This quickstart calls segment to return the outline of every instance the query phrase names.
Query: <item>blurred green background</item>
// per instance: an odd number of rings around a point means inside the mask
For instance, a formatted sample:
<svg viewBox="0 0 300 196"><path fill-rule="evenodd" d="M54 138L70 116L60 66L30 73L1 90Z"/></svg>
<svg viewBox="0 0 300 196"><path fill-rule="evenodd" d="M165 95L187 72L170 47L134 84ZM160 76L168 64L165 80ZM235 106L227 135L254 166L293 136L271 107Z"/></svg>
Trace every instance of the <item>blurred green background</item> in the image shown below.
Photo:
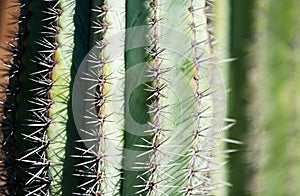
<svg viewBox="0 0 300 196"><path fill-rule="evenodd" d="M216 2L216 19L214 24L220 44L218 49L223 58L233 58L235 59L226 65L219 65L227 77L226 79L228 107L227 111L228 117L236 120L236 124L227 133L227 137L240 141L243 145L227 144L226 148L238 150L229 154L227 169L223 177L233 185L223 189L215 195L244 196L248 195L275 196L295 196L300 195L300 132L299 128L300 122L300 14L300 0L287 0L283 1L277 0L221 0Z"/></svg>

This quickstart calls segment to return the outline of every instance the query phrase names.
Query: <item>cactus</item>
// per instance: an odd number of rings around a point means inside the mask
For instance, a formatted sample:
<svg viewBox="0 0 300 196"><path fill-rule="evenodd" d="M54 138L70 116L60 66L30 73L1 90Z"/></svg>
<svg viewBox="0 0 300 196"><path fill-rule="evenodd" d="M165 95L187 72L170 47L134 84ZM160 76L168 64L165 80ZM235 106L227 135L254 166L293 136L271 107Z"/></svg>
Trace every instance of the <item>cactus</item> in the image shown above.
<svg viewBox="0 0 300 196"><path fill-rule="evenodd" d="M137 1L128 1L105 0L100 1L60 0L20 0L19 27L18 33L13 34L18 44L13 45L11 56L14 60L8 65L10 79L6 94L13 108L4 108L4 116L7 120L3 122L1 129L5 129L4 139L11 145L4 149L4 173L12 174L1 187L1 194L6 195L207 195L216 189L227 184L212 177L220 165L214 158L216 146L220 140L219 132L223 130L224 93L219 82L221 76L216 70L216 59L213 48L214 42L210 24L212 2L208 0L172 1L151 0Z"/></svg>

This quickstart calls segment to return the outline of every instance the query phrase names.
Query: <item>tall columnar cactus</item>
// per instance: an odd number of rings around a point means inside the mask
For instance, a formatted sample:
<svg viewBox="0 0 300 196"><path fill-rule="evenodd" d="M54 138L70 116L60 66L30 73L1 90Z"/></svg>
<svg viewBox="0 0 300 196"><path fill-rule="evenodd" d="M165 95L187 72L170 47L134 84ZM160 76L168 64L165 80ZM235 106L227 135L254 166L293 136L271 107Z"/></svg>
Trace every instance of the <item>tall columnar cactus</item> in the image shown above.
<svg viewBox="0 0 300 196"><path fill-rule="evenodd" d="M255 47L259 48L256 54L256 58L255 79L260 82L256 87L260 93L256 93L256 104L261 114L259 121L255 126L261 130L258 134L259 141L260 153L255 153L256 160L260 160L257 166L258 172L255 179L254 195L295 195L299 194L299 181L300 177L299 164L299 119L299 92L298 85L299 79L298 75L299 71L299 60L298 56L299 50L299 5L299 1L291 0L287 2L269 1L262 1L258 3L258 17L256 43ZM278 15L279 10L285 10L284 15Z"/></svg>
<svg viewBox="0 0 300 196"><path fill-rule="evenodd" d="M1 128L5 128L4 140L10 141L9 148L2 149L11 156L4 158L4 172L11 174L2 187L1 194L6 195L190 195L208 195L213 190L226 184L212 177L220 165L214 158L215 147L220 139L219 132L223 130L224 92L219 81L221 76L217 71L213 47L214 42L209 19L212 2L203 0L178 1L146 0L121 1L117 0L88 1L72 0L26 0L20 1L19 32L14 35L19 44L13 45L11 57L15 60L9 64L10 72L10 83L6 94L12 107L4 108L5 120Z"/></svg>

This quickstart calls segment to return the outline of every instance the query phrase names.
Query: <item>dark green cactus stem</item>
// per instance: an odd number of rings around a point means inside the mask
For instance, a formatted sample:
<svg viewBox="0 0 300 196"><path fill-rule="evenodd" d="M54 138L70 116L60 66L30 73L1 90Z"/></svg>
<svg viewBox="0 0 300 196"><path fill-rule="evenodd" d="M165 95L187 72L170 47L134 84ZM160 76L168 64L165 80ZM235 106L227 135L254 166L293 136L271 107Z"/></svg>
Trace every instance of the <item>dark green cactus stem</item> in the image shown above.
<svg viewBox="0 0 300 196"><path fill-rule="evenodd" d="M134 146L138 144L146 145L141 136L134 134L136 131L136 127L131 127L133 126L125 121L132 118L138 122L139 124L146 125L149 120L149 117L147 104L151 103L147 100L150 94L144 90L146 88L146 84L142 84L134 89L130 89L130 85L138 82L139 78L125 78L125 120L124 143L124 149L134 151L141 151L141 148ZM146 52L143 44L141 47L127 50L137 37L141 40L147 40L145 32L134 31L137 33L135 34L126 32L126 39L125 44L126 48L125 55L125 71L135 66L140 66L140 77L145 77L146 72L145 71L146 67L144 63L146 60ZM149 8L148 1L132 0L126 0L126 29L135 27L148 25ZM122 176L123 180L121 186L121 194L125 196L134 195L141 189L135 186L146 183L141 179L137 179L137 176L146 171L134 171L132 168L137 160L135 157L129 156L124 153L123 165L129 165L127 169L125 166ZM139 133L142 133L148 129L146 128L138 130ZM139 105L132 104L138 101ZM134 90L132 94L126 92L131 92L129 91Z"/></svg>
<svg viewBox="0 0 300 196"><path fill-rule="evenodd" d="M72 109L72 100L73 98L72 93L70 95L70 99L68 103L68 118L66 130L67 139L66 140L66 148L65 155L66 157L63 165L64 169L63 173L62 190L63 195L71 195L75 193L79 194L84 193L77 187L84 183L83 179L79 177L73 175L77 173L76 169L83 169L81 168L75 168L74 166L84 161L84 158L75 158L71 156L80 155L80 152L75 148L84 148L84 144L76 142L80 140L79 132L75 124ZM75 25L74 38L74 48L72 58L71 76L70 87L70 93L72 91L76 74L82 61L92 47L92 41L91 37L92 27L91 12L93 1L83 1L77 0L75 2L74 27Z"/></svg>
<svg viewBox="0 0 300 196"><path fill-rule="evenodd" d="M49 117L49 110L52 104L50 93L53 83L51 79L51 73L56 64L54 58L57 47L56 39L57 29L57 22L60 12L58 1L30 1L24 5L28 12L28 17L27 28L24 35L24 43L21 50L25 51L22 55L22 71L20 75L19 81L21 85L17 100L18 106L16 117L17 125L15 135L17 145L16 150L17 170L17 174L16 178L18 183L16 195L20 195L48 195L51 182L51 178L49 172L49 168L52 164L46 155L46 150L51 143L47 136L47 132L51 121ZM45 30L50 33L47 35L42 35Z"/></svg>
<svg viewBox="0 0 300 196"><path fill-rule="evenodd" d="M243 145L238 145L231 143L227 144L228 149L237 149L237 152L231 154L229 164L228 163L229 172L228 181L234 186L229 189L229 195L235 196L236 195L249 195L249 188L252 170L249 162L247 159L248 140L250 131L249 129L250 123L247 116L248 108L250 100L247 91L249 88L249 81L248 76L249 72L248 49L251 42L251 37L253 30L253 13L254 1L247 1L231 0L230 3L231 7L230 26L230 58L238 58L231 63L229 73L229 87L231 91L229 94L229 107L228 116L237 121L237 124L230 129L228 137L235 140L243 142Z"/></svg>

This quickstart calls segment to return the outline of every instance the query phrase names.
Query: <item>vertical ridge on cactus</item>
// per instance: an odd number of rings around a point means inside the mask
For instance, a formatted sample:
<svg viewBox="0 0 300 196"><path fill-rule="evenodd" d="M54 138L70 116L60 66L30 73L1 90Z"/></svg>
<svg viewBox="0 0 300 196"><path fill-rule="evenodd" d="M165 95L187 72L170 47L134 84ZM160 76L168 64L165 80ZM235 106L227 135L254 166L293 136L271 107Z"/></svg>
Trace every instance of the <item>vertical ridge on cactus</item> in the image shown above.
<svg viewBox="0 0 300 196"><path fill-rule="evenodd" d="M149 47L144 48L148 52L149 64L149 68L147 77L150 77L152 85L147 85L144 90L149 92L150 96L146 99L152 101L149 105L148 112L150 119L147 124L151 125L149 130L144 131L145 134L151 133L151 139L144 138L140 138L147 143L145 144L136 144L135 146L145 149L145 152L140 153L138 157L149 156L149 160L147 162L141 163L146 169L146 171L138 176L144 183L135 186L140 189L135 194L139 194L143 193L149 195L165 194L159 187L170 177L161 171L162 163L161 164L162 155L162 147L167 139L164 134L165 130L162 128L163 114L169 106L163 104L165 96L162 91L165 89L167 84L163 80L163 75L169 70L162 71L161 63L164 59L163 55L164 47L163 49L160 42L161 34L160 29L161 11L160 4L163 3L159 0L154 0L149 3L150 17L149 21L150 29L150 34Z"/></svg>
<svg viewBox="0 0 300 196"><path fill-rule="evenodd" d="M73 66L77 69L73 74L72 78L74 82L72 96L73 114L77 130L79 134L80 138L73 141L78 143L70 154L74 160L77 160L74 165L76 168L72 175L80 180L77 182L76 189L73 194L78 195L82 194L93 195L115 194L119 190L118 186L120 178L120 164L117 156L121 156L121 152L120 148L122 135L120 126L123 127L119 112L114 110L118 101L120 94L115 92L119 77L123 75L118 73L120 68L120 60L114 53L116 35L120 32L120 27L124 28L121 23L117 23L111 18L120 15L120 10L117 10L122 4L116 1L104 1L100 2L94 1L84 7L82 2L76 2L76 9L79 11L75 18L75 28L85 24L85 32L80 28L75 33L75 38L74 62ZM90 33L89 39L83 40L76 38L76 36L83 36L86 32ZM86 47L76 48L76 44L85 46ZM81 59L75 55L80 53ZM90 14L87 18L84 13ZM85 17L86 22L82 22ZM93 10L89 13L88 10ZM119 44L118 47L123 47Z"/></svg>
<svg viewBox="0 0 300 196"><path fill-rule="evenodd" d="M96 110L96 112L88 110L92 116L87 116L88 120L87 124L94 124L95 126L90 130L85 130L83 131L92 133L93 137L95 137L90 140L83 140L84 142L88 142L97 143L91 148L83 154L89 154L93 157L91 158L92 164L87 166L88 174L84 175L90 175L91 179L87 183L88 187L85 192L89 195L97 195L114 194L109 192L107 186L111 186L108 179L113 177L107 170L107 156L105 151L107 147L106 145L108 137L109 137L106 132L105 127L109 120L108 116L105 112L106 103L107 97L106 89L110 79L106 74L106 64L107 66L106 58L104 52L106 47L105 38L109 25L107 21L107 13L110 11L105 0L93 11L100 13L96 18L92 19L93 23L94 35L94 42L96 42L95 46L99 51L96 53L93 52L89 54L91 67L87 74L89 77L89 72L93 72L90 74L96 74L92 78L96 77L95 84L89 87L89 89L94 89L94 96L92 93L92 102L91 106L92 110ZM91 68L96 67L95 71ZM96 117L96 119L92 117Z"/></svg>
<svg viewBox="0 0 300 196"><path fill-rule="evenodd" d="M59 1L32 1L24 5L28 11L28 19L24 42L22 46L25 51L22 55L22 63L23 69L20 75L19 81L21 85L17 100L19 107L16 112L16 120L18 123L16 130L16 140L18 144L16 148L17 174L17 180L19 184L16 195L48 195L51 182L51 178L49 174L49 168L52 164L46 156L46 150L51 143L47 135L48 129L52 121L49 116L49 110L52 104L50 93L53 83L51 76L52 71L56 64L54 58L57 47L56 40L56 30L53 29L53 34L45 37L42 36L43 29L47 29L57 26L57 22L60 12L58 5ZM37 24L41 21L40 25Z"/></svg>
<svg viewBox="0 0 300 196"><path fill-rule="evenodd" d="M53 120L49 127L48 136L51 142L47 151L47 156L52 164L49 169L49 173L52 179L50 190L50 195L62 195L63 165L65 157L66 135L66 125L68 118L67 113L68 101L70 97L69 87L70 81L70 71L72 59L73 41L73 33L74 29L73 18L73 13L75 4L74 0L71 1L61 0L59 7L63 11L58 20L58 25L50 25L49 27L45 26L45 31L42 35L56 37L59 47L56 52L55 59L56 65L52 72L52 79L54 84L51 90L51 96L53 103L49 111L50 118Z"/></svg>
<svg viewBox="0 0 300 196"><path fill-rule="evenodd" d="M191 43L192 51L192 61L194 66L195 72L193 78L195 85L195 95L196 103L197 107L195 116L197 125L194 131L193 145L190 157L190 161L189 165L187 178L188 182L184 191L185 195L204 194L208 194L209 187L212 186L210 182L205 182L205 178L207 178L208 173L210 169L205 165L199 165L199 158L202 159L199 155L201 147L201 141L200 137L204 135L207 128L206 127L203 129L201 114L203 109L205 110L202 105L202 98L205 96L201 96L201 94L199 86L202 82L199 82L201 76L199 76L200 63L198 61L202 51L199 52L199 47L197 34L198 27L197 29L198 24L196 24L195 14L197 14L197 9L193 8L198 4L191 0L188 9L191 15L190 27L193 34L193 39ZM203 177L199 177L203 179L198 182L199 175L196 173L203 172ZM208 37L206 43L211 44ZM208 189L205 191L200 189ZM203 8L206 9L206 4Z"/></svg>
<svg viewBox="0 0 300 196"><path fill-rule="evenodd" d="M86 160L74 166L81 167L74 175L84 178L84 182L77 187L86 195L114 195L118 190L118 183L120 179L120 168L111 162L111 157L116 155L111 154L116 145L121 142L120 130L112 128L112 123L117 124L115 114L106 112L116 112L107 108L110 102L114 103L114 98L109 98L115 95L112 90L112 86L114 86L116 81L113 77L115 77L114 68L110 68L116 65L114 62L109 62L109 58L107 55L111 43L108 37L111 25L109 21L110 13L110 6L114 1L102 1L100 4L95 1L92 6L91 21L91 26L89 27L93 33L91 36L91 50L85 58L84 67L79 70L77 80L81 83L76 83L75 87L82 86L83 93L82 95L84 108L82 114L84 118L82 127L79 127L81 138L78 142L84 143L85 148L77 148L81 153L72 157L82 157Z"/></svg>

